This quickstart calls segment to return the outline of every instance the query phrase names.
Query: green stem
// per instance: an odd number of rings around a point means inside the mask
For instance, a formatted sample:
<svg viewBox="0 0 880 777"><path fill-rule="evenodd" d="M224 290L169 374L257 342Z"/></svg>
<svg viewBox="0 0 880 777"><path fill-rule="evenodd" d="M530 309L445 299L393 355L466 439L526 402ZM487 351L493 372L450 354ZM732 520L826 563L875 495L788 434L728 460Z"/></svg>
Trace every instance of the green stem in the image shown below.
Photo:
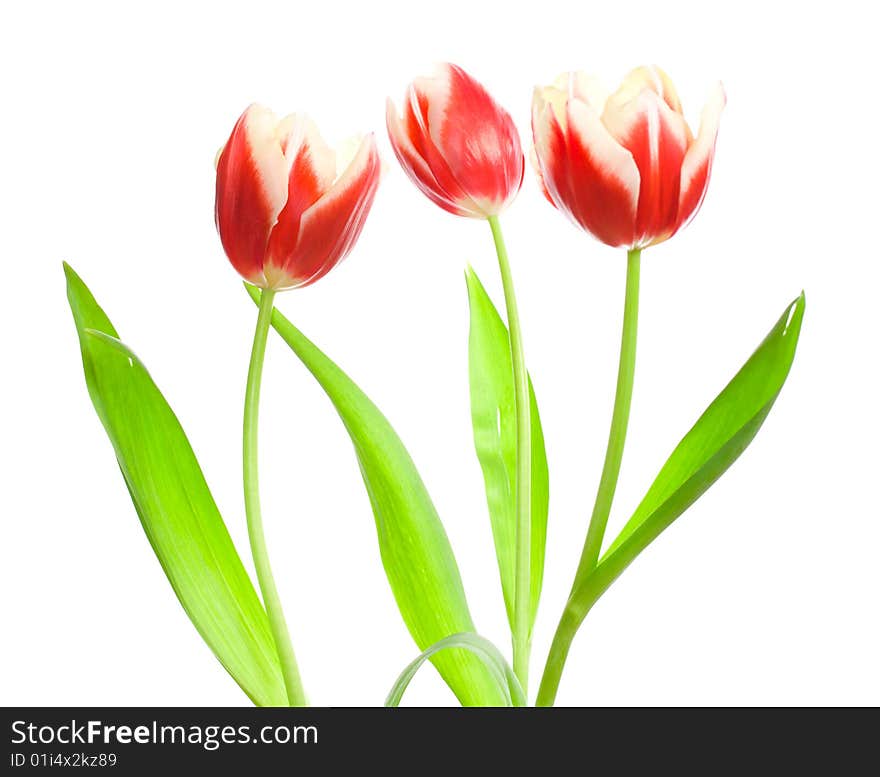
<svg viewBox="0 0 880 777"><path fill-rule="evenodd" d="M278 656L290 706L306 706L307 702L300 677L296 660L270 564L264 535L260 504L258 478L258 418L262 371L275 294L275 290L263 290L260 300L258 317L248 372L244 412L243 433L243 472L245 505L249 539L259 584Z"/></svg>
<svg viewBox="0 0 880 777"><path fill-rule="evenodd" d="M524 357L523 345L513 281L503 237L497 215L488 218L496 249L505 298L513 372L516 416L516 450L517 470L516 493L516 535L513 641L513 669L527 698L530 645L530 608L531 488L531 458L530 397L528 375Z"/></svg>
<svg viewBox="0 0 880 777"><path fill-rule="evenodd" d="M594 569L597 563L618 480L624 448L630 410L635 368L638 312L639 299L640 249L628 251L623 324L616 392L607 448L602 473L586 538L575 580L575 586Z"/></svg>
<svg viewBox="0 0 880 777"><path fill-rule="evenodd" d="M607 586L601 587L594 583L595 574L606 527L618 480L625 442L630 409L635 367L639 294L640 248L628 251L623 323L616 392L607 449L599 486L584 546L568 603L556 631L548 656L537 699L538 706L551 706L555 698L565 661L574 636L587 613Z"/></svg>
<svg viewBox="0 0 880 777"><path fill-rule="evenodd" d="M548 655L536 700L536 707L548 707L553 705L571 644L582 622L593 605L612 582L615 577L605 573L610 571L603 561L585 581L576 594L570 598L557 627Z"/></svg>
<svg viewBox="0 0 880 777"><path fill-rule="evenodd" d="M573 639L581 622L567 606L560 620L550 648L536 699L536 707L548 707L553 706L564 666Z"/></svg>
<svg viewBox="0 0 880 777"><path fill-rule="evenodd" d="M632 537L633 541L625 543L603 557L595 568L571 594L553 639L536 701L536 706L552 706L554 701L567 655L575 634L592 607L604 593L626 568L653 539L651 535L643 536L637 532Z"/></svg>

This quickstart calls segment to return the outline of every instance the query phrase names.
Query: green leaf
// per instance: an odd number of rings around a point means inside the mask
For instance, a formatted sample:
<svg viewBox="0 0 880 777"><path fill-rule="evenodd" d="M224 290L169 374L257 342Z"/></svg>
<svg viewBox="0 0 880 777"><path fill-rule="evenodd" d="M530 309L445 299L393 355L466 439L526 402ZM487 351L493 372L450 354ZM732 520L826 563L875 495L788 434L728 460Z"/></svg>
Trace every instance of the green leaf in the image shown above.
<svg viewBox="0 0 880 777"><path fill-rule="evenodd" d="M513 626L514 616L516 509L516 421L513 373L508 330L474 270L468 267L466 274L470 311L469 366L472 421L476 451L482 470L503 593L509 622ZM530 381L532 482L531 486L530 631L535 619L542 586L549 501L549 475L543 435L535 394Z"/></svg>
<svg viewBox="0 0 880 777"><path fill-rule="evenodd" d="M634 513L603 557L593 574L587 577L572 597L575 602L588 603L595 600L642 550L691 505L723 474L748 446L765 420L787 377L794 358L805 307L803 292L785 311L760 345L737 374L711 404L672 453Z"/></svg>
<svg viewBox="0 0 880 777"><path fill-rule="evenodd" d="M382 413L346 374L297 329L276 308L272 321L273 326L322 387L335 407L352 441L374 514L382 562L401 615L419 649L423 650L451 634L475 631L456 561L445 531L423 482L403 443ZM457 649L432 656L431 661L462 704L468 706L498 706L504 703L496 682L483 663L466 650ZM260 290L246 284L246 289L255 303L259 301Z"/></svg>
<svg viewBox="0 0 880 777"><path fill-rule="evenodd" d="M118 338L118 334L80 277L65 263L68 298L78 332L88 390L96 410L113 445L124 478L145 533L182 606L195 627L228 672L255 703L262 706L285 706L287 698L266 614L237 553L189 443L177 419L141 362Z"/></svg>
<svg viewBox="0 0 880 777"><path fill-rule="evenodd" d="M526 697L515 674L500 652L492 642L474 633L463 633L451 635L430 646L405 668L396 681L385 701L385 707L398 707L407 687L423 663L445 649L464 648L481 660L493 677L501 694L504 698L507 706L526 707Z"/></svg>

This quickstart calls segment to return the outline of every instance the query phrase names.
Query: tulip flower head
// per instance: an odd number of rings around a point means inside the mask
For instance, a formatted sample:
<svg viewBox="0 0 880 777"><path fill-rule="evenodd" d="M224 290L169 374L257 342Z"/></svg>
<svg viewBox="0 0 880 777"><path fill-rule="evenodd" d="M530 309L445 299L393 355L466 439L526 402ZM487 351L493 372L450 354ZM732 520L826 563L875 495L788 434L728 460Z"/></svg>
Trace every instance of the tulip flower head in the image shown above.
<svg viewBox="0 0 880 777"><path fill-rule="evenodd" d="M497 215L514 199L521 186L524 173L524 158L518 134L511 118L476 80L459 67L444 63L433 77L418 78L408 87L402 117L390 99L387 103L386 121L391 142L398 159L413 183L433 202L453 214L477 218L486 218Z"/></svg>
<svg viewBox="0 0 880 777"><path fill-rule="evenodd" d="M695 215L704 198L710 175L721 112L726 102L722 85L717 83L703 111L698 134L694 137L683 115L681 105L670 78L658 67L641 67L629 73L616 93L606 98L596 81L581 73L564 74L551 86L535 89L532 111L534 146L532 159L548 201L597 238L608 245L637 249L662 242L676 233Z"/></svg>
<svg viewBox="0 0 880 777"><path fill-rule="evenodd" d="M348 154L335 152L326 145L313 122L302 115L292 115L280 120L267 108L252 104L241 116L217 159L215 220L225 252L233 266L247 281L262 288L278 290L307 286L325 275L349 253L360 233L375 196L382 168L372 134L353 144Z"/></svg>

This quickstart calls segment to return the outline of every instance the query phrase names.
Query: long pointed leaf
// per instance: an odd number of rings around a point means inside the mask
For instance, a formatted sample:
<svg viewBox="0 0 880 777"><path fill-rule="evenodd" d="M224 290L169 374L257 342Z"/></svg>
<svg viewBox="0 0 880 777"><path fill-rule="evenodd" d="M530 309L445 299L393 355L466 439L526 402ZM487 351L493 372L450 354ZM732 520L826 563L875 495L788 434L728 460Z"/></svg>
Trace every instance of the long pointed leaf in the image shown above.
<svg viewBox="0 0 880 777"><path fill-rule="evenodd" d="M68 297L78 333L89 394L115 450L117 460L146 535L181 605L207 644L246 694L258 705L286 705L287 699L267 617L218 511L193 452L179 422L139 359L119 341L117 332L84 283L69 266L65 265Z"/></svg>
<svg viewBox="0 0 880 777"><path fill-rule="evenodd" d="M468 267L466 274L470 310L469 367L472 422L476 452L482 469L496 553L508 619L512 627L515 583L516 488L516 419L513 374L507 327L473 269ZM530 380L532 481L531 486L530 627L534 624L542 586L549 501L549 476L543 433L535 395Z"/></svg>
<svg viewBox="0 0 880 777"><path fill-rule="evenodd" d="M500 692L504 696L507 706L526 707L526 698L518 679L496 646L488 640L475 633L463 633L449 636L439 641L424 651L404 669L396 681L385 701L385 707L398 707L410 683L423 663L443 650L462 648L469 651L482 661L495 680Z"/></svg>
<svg viewBox="0 0 880 777"><path fill-rule="evenodd" d="M382 413L339 367L324 354L276 309L272 321L273 326L322 387L335 407L352 441L374 514L381 556L388 580L402 617L418 647L423 650L451 634L474 631L457 563L443 526L422 480L401 440ZM455 649L431 657L432 662L462 704L468 706L495 706L505 704L496 683L482 662L466 650ZM259 300L259 289L245 285L255 303Z"/></svg>
<svg viewBox="0 0 880 777"><path fill-rule="evenodd" d="M737 374L706 410L672 453L634 513L607 551L593 574L588 576L571 596L576 610L590 605L643 549L703 494L732 464L752 441L766 418L786 379L794 358L805 307L805 298L803 293L787 307L763 341Z"/></svg>

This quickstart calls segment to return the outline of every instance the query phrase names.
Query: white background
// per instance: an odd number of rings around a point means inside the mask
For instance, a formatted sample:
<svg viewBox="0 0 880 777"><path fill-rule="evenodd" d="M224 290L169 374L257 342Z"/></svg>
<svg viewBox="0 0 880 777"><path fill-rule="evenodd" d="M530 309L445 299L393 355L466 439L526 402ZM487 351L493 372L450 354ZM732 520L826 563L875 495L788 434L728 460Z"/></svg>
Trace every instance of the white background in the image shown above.
<svg viewBox="0 0 880 777"><path fill-rule="evenodd" d="M316 286L282 295L277 305L347 371L391 419L421 471L451 537L478 629L508 652L507 632L479 469L472 448L467 393L465 263L473 263L500 305L499 283L488 227L444 213L418 194L394 162L384 130L384 100L439 60L467 67L513 113L527 147L530 91L568 68L599 72L611 86L634 65L656 62L672 74L694 125L711 82L721 78L728 94L710 192L693 225L643 258L639 355L630 431L610 534L621 526L674 446L803 287L808 303L797 359L779 401L755 442L730 472L632 566L591 613L572 650L558 699L565 705L880 704L878 607L877 406L878 160L875 40L862 3L754 3L477 3L472 0L432 4L318 3L239 4L5 3L0 16L2 322L2 704L233 705L248 703L185 618L147 544L84 386L77 343L64 292L62 258L79 270L126 340L144 360L185 426L237 545L247 557L240 479L240 413L255 310L223 254L213 224L213 158L243 107L256 99L283 113L306 110L331 141L374 129L390 168L352 257ZM272 558L309 696L320 705L379 705L398 671L417 653L397 613L378 556L371 514L348 438L321 389L275 337L268 350L261 432L264 510ZM543 200L529 170L520 196L504 219L519 296L529 362L541 406L551 469L551 509L544 593L534 643L533 690L578 557L604 451L615 376L624 275L624 256L578 232ZM450 704L454 699L431 668L414 681L407 703Z"/></svg>

